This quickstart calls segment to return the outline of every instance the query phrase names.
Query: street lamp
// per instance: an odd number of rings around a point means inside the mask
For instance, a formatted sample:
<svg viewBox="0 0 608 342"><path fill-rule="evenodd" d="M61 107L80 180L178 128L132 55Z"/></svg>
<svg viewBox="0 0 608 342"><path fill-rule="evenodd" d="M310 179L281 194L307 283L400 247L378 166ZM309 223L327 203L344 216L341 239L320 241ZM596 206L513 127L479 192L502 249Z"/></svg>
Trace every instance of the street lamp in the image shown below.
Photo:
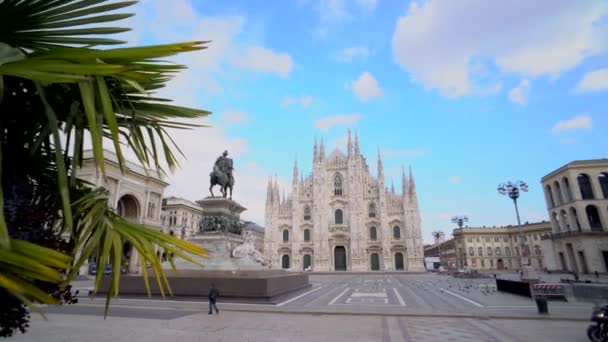
<svg viewBox="0 0 608 342"><path fill-rule="evenodd" d="M464 223L469 221L468 217L463 215L464 216L456 216L452 217L451 221L459 226L459 228L463 228L461 227L465 224Z"/></svg>
<svg viewBox="0 0 608 342"><path fill-rule="evenodd" d="M440 268L442 265L441 248L441 243L439 239L443 234L443 232L441 231L435 231L433 232L432 233L433 237L436 239L438 247L438 251L440 262Z"/></svg>
<svg viewBox="0 0 608 342"><path fill-rule="evenodd" d="M465 215L459 215L452 217L451 222L457 224L461 230L464 224L464 223L469 221L468 217ZM457 253L457 257L461 257L464 261L465 262L461 263L461 267L463 266L466 268L468 266L467 261L467 256L466 251L464 251L464 255L458 255Z"/></svg>
<svg viewBox="0 0 608 342"><path fill-rule="evenodd" d="M500 184L497 189L499 194L504 195L512 199L515 207L516 214L518 226L518 234L520 242L521 262L522 270L525 269L529 272L529 267L528 258L525 247L524 238L523 228L522 228L518 209L517 200L520 195L520 191L527 192L528 190L528 185L523 181L519 180L515 182L509 182ZM523 273L522 276L523 279Z"/></svg>

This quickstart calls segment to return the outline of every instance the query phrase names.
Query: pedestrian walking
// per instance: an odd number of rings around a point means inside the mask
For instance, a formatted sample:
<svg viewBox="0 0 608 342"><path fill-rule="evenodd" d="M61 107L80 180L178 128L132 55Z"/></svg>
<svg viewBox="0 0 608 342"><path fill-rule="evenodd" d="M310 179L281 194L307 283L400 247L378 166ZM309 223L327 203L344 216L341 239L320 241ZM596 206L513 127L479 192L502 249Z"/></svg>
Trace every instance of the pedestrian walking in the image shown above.
<svg viewBox="0 0 608 342"><path fill-rule="evenodd" d="M208 296L209 302L209 310L208 314L212 314L213 313L213 309L215 309L216 314L220 314L216 304L217 297L219 297L219 290L217 289L213 283L211 283L211 284Z"/></svg>
<svg viewBox="0 0 608 342"><path fill-rule="evenodd" d="M595 277L598 278L599 278L599 273L596 269L596 271L594 271Z"/></svg>

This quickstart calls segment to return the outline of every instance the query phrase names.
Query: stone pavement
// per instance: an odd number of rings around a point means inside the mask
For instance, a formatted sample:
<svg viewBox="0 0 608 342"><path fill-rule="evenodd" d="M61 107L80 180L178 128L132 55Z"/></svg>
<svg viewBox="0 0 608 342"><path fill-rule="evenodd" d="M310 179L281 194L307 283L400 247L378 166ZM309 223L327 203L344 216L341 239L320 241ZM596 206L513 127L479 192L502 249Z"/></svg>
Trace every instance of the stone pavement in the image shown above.
<svg viewBox="0 0 608 342"><path fill-rule="evenodd" d="M515 320L492 320L382 316L363 316L257 313L220 311L220 315L209 315L204 312L185 312L166 315L165 311L178 309L135 308L130 313L122 313L122 317L112 316L105 320L99 314L103 310L76 315L49 312L47 321L34 314L30 330L24 335L18 335L8 341L53 342L81 342L134 341L209 342L222 341L226 342L318 341L379 341L383 342L420 341L498 341L502 342L545 341L586 341L585 330L587 322ZM157 310L164 311L149 318L139 310L153 311Z"/></svg>

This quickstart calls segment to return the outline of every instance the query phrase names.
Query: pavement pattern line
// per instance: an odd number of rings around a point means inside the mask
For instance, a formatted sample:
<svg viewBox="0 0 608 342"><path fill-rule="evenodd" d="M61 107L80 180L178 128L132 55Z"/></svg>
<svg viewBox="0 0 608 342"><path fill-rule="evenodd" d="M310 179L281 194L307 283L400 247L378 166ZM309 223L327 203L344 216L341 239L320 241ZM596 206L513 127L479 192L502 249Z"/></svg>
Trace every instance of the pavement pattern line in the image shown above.
<svg viewBox="0 0 608 342"><path fill-rule="evenodd" d="M275 305L278 307L280 307L290 303L308 295L317 291L324 287L322 286L316 288L299 295L290 299L284 301Z"/></svg>
<svg viewBox="0 0 608 342"><path fill-rule="evenodd" d="M408 328L407 325L405 318L401 317L396 317L396 318L398 321L399 327L401 331L403 339L404 342L409 342L413 341Z"/></svg>
<svg viewBox="0 0 608 342"><path fill-rule="evenodd" d="M482 308L485 307L481 304L474 301L470 299L460 295L448 290L441 288L440 290L451 295L461 299L474 305L478 307Z"/></svg>
<svg viewBox="0 0 608 342"><path fill-rule="evenodd" d="M390 339L388 324L388 320L386 316L383 316L381 320L382 329L381 327L382 335L382 342L391 342L391 337Z"/></svg>
<svg viewBox="0 0 608 342"><path fill-rule="evenodd" d="M393 287L393 290L401 306L406 306L406 304L402 297L399 293L396 288Z"/></svg>
<svg viewBox="0 0 608 342"><path fill-rule="evenodd" d="M328 303L328 305L334 305L344 294L350 290L350 289L351 288L347 287L337 296Z"/></svg>

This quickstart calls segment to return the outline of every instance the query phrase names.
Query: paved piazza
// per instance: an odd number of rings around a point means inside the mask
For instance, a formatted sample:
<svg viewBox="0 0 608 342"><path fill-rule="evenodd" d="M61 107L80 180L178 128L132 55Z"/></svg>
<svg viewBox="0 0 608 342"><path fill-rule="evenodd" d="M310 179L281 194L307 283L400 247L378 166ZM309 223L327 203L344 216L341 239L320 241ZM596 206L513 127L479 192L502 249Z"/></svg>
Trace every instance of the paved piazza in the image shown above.
<svg viewBox="0 0 608 342"><path fill-rule="evenodd" d="M531 300L495 292L493 279L456 279L446 276L431 274L408 275L388 274L344 274L340 275L310 275L313 287L284 298L274 305L243 304L219 302L220 315L206 315L207 303L203 301L156 300L119 298L113 302L108 320L103 320L103 298L81 298L78 305L59 307L46 307L48 322L34 314L31 331L10 340L20 341L173 341L398 341L586 341L585 331L591 307L588 303L549 303L550 317L539 317ZM84 288L87 283L78 283L76 287Z"/></svg>

